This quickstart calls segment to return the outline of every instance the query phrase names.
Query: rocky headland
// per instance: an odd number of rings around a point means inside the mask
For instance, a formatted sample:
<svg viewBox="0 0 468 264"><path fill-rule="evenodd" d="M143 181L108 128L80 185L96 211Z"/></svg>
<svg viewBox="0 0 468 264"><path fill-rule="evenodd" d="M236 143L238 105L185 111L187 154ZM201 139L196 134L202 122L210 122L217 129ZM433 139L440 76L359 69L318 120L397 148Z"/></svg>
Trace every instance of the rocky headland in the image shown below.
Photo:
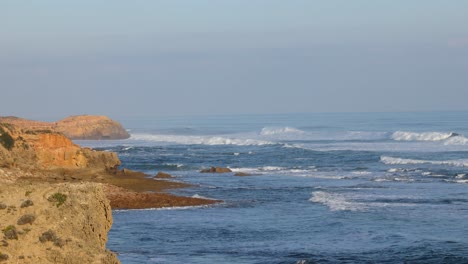
<svg viewBox="0 0 468 264"><path fill-rule="evenodd" d="M56 125L50 130L41 122L31 121L15 118L2 118L0 122L0 229L4 233L0 245L0 262L13 263L119 263L115 255L106 249L107 233L112 223L111 209L132 209L183 206L196 206L213 204L219 201L171 195L163 192L169 189L189 186L184 183L169 181L165 179L153 179L142 173L119 168L121 163L115 153L84 148L74 143ZM81 131L92 131L81 124ZM5 123L10 119L16 122Z"/></svg>
<svg viewBox="0 0 468 264"><path fill-rule="evenodd" d="M0 117L0 123L6 123L14 125L19 128L25 129L31 131L51 131L61 133L71 139L93 140L116 139L126 139L131 137L121 124L105 116L81 115L76 116L71 116L56 122L45 122L29 120L16 117Z"/></svg>

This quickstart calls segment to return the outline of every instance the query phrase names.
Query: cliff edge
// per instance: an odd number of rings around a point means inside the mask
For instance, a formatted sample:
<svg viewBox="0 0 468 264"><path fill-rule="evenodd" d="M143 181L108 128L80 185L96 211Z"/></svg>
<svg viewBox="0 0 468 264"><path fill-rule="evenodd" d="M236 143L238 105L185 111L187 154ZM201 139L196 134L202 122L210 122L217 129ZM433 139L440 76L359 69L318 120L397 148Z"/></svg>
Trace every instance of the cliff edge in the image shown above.
<svg viewBox="0 0 468 264"><path fill-rule="evenodd" d="M29 120L16 117L0 117L0 123L6 123L14 125L19 128L26 129L30 131L47 131L58 132L63 134L70 139L87 140L128 139L130 136L120 123L105 116L81 115L76 116L71 116L53 123Z"/></svg>
<svg viewBox="0 0 468 264"><path fill-rule="evenodd" d="M91 263L115 264L120 263L114 253L106 250L107 234L112 224L111 207L100 184L92 183L80 183L44 184L21 182L22 183L0 185L0 227L2 234L0 234L0 263L68 263L72 264Z"/></svg>

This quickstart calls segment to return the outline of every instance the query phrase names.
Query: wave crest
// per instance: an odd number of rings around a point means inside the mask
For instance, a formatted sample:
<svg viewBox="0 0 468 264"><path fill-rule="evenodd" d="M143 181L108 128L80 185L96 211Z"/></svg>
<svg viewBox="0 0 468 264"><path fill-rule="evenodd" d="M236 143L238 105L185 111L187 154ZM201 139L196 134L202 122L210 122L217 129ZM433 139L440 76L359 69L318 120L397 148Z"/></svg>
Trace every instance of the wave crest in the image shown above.
<svg viewBox="0 0 468 264"><path fill-rule="evenodd" d="M330 193L322 191L317 191L312 193L312 197L308 200L315 203L319 203L327 206L332 211L361 211L366 209L366 204L358 202L353 202L346 199L343 195L335 194Z"/></svg>
<svg viewBox="0 0 468 264"><path fill-rule="evenodd" d="M279 127L281 128L275 127L265 127L261 130L260 135L265 136L279 135L286 134L301 134L305 133L304 131L291 127Z"/></svg>
<svg viewBox="0 0 468 264"><path fill-rule="evenodd" d="M441 141L446 140L453 137L463 137L458 134L453 132L445 133L447 132L425 132L419 133L415 132L395 131L391 136L392 140L403 141Z"/></svg>
<svg viewBox="0 0 468 264"><path fill-rule="evenodd" d="M392 165L399 165L420 164L425 164L444 165L460 167L468 167L468 160L466 159L454 160L447 160L443 161L437 160L424 160L410 159L400 158L385 156L381 156L380 161L385 164Z"/></svg>
<svg viewBox="0 0 468 264"><path fill-rule="evenodd" d="M251 139L234 138L230 138L218 136L193 136L171 135L164 135L142 134L133 134L130 139L135 140L140 140L158 142L162 142L179 144L188 145L235 145L242 146L259 145L257 146L266 145L274 145L279 143L267 141Z"/></svg>

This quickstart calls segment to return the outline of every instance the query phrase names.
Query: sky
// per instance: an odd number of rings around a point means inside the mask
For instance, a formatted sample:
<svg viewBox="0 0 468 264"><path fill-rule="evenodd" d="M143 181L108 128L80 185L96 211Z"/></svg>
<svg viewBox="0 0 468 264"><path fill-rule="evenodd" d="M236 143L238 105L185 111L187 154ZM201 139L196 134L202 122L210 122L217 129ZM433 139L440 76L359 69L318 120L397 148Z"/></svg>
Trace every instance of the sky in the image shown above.
<svg viewBox="0 0 468 264"><path fill-rule="evenodd" d="M2 0L0 4L0 115L12 115L30 118L57 118L79 114L100 114L116 117L233 114L250 114L312 112L468 111L468 0L394 0L390 1L362 0L159 0L112 1L94 0L67 1L59 0L36 0L32 1Z"/></svg>

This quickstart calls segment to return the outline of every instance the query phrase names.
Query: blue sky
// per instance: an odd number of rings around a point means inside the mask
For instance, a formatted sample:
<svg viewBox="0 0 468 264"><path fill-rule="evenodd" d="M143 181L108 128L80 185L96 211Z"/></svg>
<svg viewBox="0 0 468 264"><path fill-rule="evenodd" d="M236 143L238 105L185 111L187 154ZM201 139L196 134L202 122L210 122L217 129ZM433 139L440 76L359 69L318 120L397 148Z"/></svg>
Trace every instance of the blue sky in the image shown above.
<svg viewBox="0 0 468 264"><path fill-rule="evenodd" d="M74 114L105 114L114 117L182 115L311 112L436 111L467 110L468 86L468 1L400 0L386 1L364 0L346 1L208 0L64 1L27 1L5 0L0 2L0 74L2 97L0 115L17 115L31 118L58 117Z"/></svg>

